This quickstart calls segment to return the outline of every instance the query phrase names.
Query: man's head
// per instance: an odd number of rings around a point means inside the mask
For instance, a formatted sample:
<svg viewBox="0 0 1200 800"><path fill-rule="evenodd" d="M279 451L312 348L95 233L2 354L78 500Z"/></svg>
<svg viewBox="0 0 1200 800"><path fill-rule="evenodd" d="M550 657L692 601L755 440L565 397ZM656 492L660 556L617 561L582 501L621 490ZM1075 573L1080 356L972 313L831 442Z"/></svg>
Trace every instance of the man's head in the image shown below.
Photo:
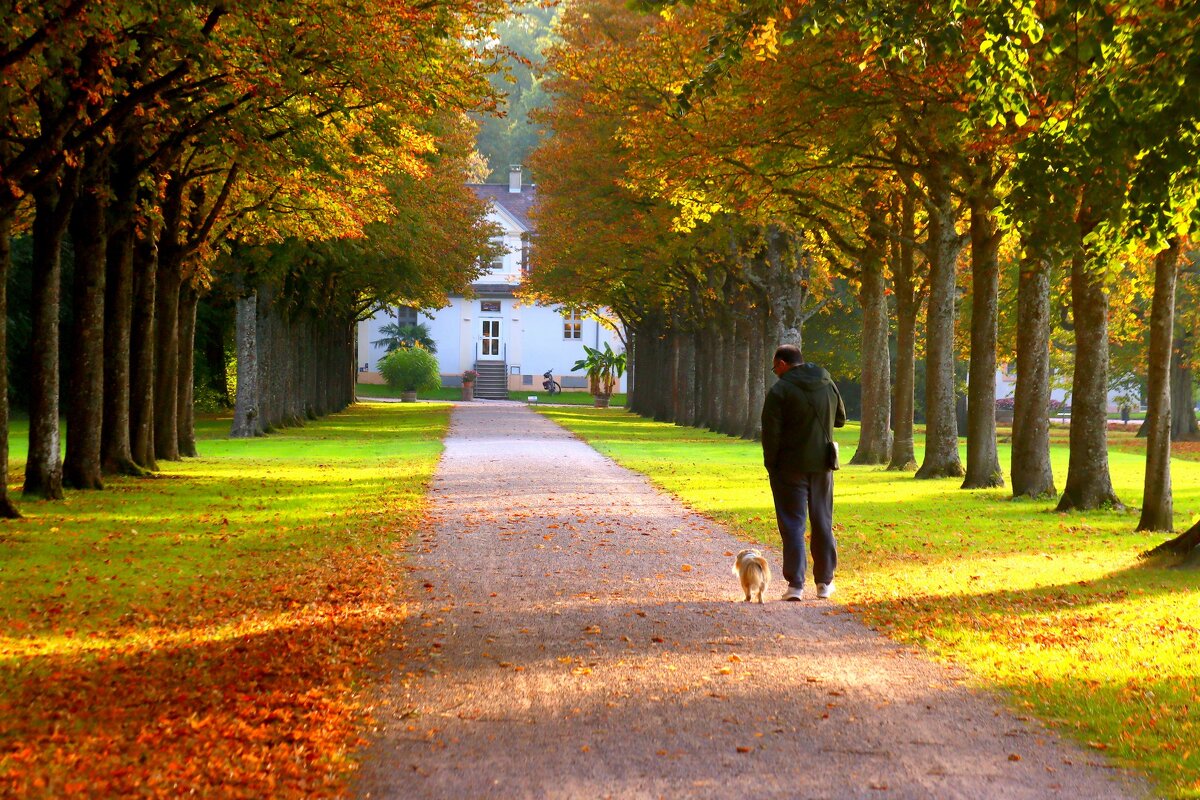
<svg viewBox="0 0 1200 800"><path fill-rule="evenodd" d="M773 372L779 377L793 367L803 363L803 359L801 349L797 345L791 344L785 344L779 346L775 352L773 362Z"/></svg>

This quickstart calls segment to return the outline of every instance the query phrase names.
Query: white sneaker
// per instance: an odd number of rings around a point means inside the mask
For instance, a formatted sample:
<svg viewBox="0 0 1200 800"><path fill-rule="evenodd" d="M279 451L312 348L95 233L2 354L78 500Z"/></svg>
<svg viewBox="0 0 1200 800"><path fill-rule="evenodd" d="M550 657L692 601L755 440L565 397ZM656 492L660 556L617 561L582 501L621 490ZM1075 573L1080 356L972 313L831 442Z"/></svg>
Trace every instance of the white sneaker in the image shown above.
<svg viewBox="0 0 1200 800"><path fill-rule="evenodd" d="M803 597L803 587L789 587L783 595L781 599L785 601L800 601Z"/></svg>
<svg viewBox="0 0 1200 800"><path fill-rule="evenodd" d="M823 599L828 598L834 593L835 589L833 582L827 583L817 583L816 588L816 596Z"/></svg>

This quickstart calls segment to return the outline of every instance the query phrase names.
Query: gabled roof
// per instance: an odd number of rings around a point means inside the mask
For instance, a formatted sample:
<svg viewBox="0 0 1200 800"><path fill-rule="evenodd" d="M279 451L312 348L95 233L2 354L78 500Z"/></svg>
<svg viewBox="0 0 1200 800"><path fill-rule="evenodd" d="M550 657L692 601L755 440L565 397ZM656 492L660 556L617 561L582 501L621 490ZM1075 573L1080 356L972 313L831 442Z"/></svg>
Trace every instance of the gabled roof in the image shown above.
<svg viewBox="0 0 1200 800"><path fill-rule="evenodd" d="M490 200L510 215L520 226L524 232L532 232L533 228L530 216L530 212L536 200L536 186L527 184L522 185L520 193L510 193L508 184L470 184L471 188L480 199Z"/></svg>

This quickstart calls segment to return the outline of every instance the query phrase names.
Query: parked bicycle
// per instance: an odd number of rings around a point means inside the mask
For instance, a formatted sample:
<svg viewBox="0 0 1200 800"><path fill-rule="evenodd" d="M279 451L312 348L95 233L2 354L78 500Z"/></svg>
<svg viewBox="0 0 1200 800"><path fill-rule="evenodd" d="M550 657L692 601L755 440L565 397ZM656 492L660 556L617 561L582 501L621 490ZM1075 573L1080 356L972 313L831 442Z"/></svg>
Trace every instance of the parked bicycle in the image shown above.
<svg viewBox="0 0 1200 800"><path fill-rule="evenodd" d="M560 393L562 392L561 385L553 379L552 369L546 371L543 375L544 379L543 384L543 389L552 395Z"/></svg>

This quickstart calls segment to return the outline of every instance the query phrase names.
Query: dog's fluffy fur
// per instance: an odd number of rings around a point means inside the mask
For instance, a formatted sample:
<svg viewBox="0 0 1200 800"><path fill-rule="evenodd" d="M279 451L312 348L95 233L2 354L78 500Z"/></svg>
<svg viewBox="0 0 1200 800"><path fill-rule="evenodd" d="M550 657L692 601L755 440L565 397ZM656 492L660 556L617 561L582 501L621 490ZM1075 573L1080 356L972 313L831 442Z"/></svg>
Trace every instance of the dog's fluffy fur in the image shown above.
<svg viewBox="0 0 1200 800"><path fill-rule="evenodd" d="M756 595L759 604L763 603L763 594L772 579L769 564L760 551L753 549L745 549L738 553L732 571L738 576L745 595L745 601L751 601L752 595Z"/></svg>

